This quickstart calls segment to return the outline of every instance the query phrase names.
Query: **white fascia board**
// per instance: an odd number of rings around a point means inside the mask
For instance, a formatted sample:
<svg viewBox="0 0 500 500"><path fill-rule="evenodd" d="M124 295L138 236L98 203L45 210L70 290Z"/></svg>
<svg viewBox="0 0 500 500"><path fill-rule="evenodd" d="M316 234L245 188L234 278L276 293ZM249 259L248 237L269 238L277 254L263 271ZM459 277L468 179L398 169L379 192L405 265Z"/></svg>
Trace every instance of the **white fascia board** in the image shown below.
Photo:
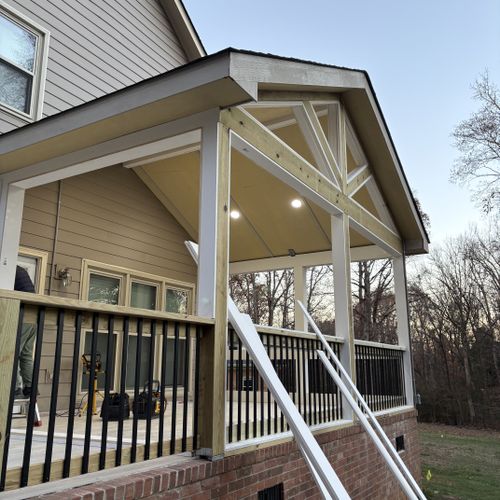
<svg viewBox="0 0 500 500"><path fill-rule="evenodd" d="M366 89L368 85L364 74L360 71L330 67L322 65L269 56L237 52L232 52L231 57L231 77L239 83L246 81L261 84L272 84L295 85L307 87L320 87L340 89Z"/></svg>
<svg viewBox="0 0 500 500"><path fill-rule="evenodd" d="M229 77L229 58L227 53L223 53L216 57L198 61L181 68L175 69L165 74L121 90L80 106L42 120L34 124L19 129L0 138L0 154L5 154L34 143L40 142L112 117L133 109L138 108L206 84Z"/></svg>

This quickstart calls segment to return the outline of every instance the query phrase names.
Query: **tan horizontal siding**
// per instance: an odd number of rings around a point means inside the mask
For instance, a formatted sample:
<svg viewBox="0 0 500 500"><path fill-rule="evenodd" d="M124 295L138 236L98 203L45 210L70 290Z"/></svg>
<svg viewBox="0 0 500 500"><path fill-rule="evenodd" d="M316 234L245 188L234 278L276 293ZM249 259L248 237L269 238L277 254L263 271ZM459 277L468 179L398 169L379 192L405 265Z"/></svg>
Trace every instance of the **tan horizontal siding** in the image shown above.
<svg viewBox="0 0 500 500"><path fill-rule="evenodd" d="M173 29L163 10L156 0L6 0L7 3L50 32L49 54L43 112L43 116L48 116L102 96L150 77L163 73L187 62L187 58ZM0 111L0 134L26 124L26 122L10 115L6 117Z"/></svg>
<svg viewBox="0 0 500 500"><path fill-rule="evenodd" d="M61 202L55 260L52 256L56 221L58 193L58 182L26 191L21 237L21 245L48 252L48 270L46 280L46 290L49 285L50 266L69 267L72 277L72 284L64 290L59 281L53 279L51 295L78 299L80 291L82 259L88 259L191 283L196 282L196 268L184 245L188 235L172 216L133 172L120 166L109 168L68 179L62 181ZM42 411L48 409L52 378L55 329L49 326L44 337L40 377L40 406ZM70 331L64 333L58 407L66 410L70 386L73 349L73 335ZM67 317L68 328L74 319Z"/></svg>

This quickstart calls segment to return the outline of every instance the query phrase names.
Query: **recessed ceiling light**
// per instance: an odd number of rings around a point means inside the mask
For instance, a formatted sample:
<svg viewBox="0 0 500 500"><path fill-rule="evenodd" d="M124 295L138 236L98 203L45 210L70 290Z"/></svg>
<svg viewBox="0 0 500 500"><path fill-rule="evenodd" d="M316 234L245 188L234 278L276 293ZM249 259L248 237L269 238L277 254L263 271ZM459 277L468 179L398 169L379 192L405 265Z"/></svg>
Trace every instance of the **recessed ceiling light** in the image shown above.
<svg viewBox="0 0 500 500"><path fill-rule="evenodd" d="M239 211L232 209L230 213L230 217L233 219L239 219L241 215Z"/></svg>
<svg viewBox="0 0 500 500"><path fill-rule="evenodd" d="M291 201L291 206L294 208L301 208L303 203L301 199L296 198Z"/></svg>

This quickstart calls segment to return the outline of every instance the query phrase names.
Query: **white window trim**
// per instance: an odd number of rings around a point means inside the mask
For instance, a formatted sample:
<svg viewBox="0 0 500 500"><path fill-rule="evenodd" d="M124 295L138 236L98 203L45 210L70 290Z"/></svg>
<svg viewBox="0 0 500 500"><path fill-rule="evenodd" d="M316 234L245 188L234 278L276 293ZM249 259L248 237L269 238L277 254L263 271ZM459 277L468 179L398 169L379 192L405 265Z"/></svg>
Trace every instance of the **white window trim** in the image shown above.
<svg viewBox="0 0 500 500"><path fill-rule="evenodd" d="M23 256L35 258L37 261L37 271L35 293L43 295L45 292L45 284L47 272L48 257L48 253L46 252L27 247L20 246L18 252L18 256Z"/></svg>
<svg viewBox="0 0 500 500"><path fill-rule="evenodd" d="M38 40L35 57L30 104L30 113L25 113L14 108L5 103L0 102L0 111L13 115L27 122L32 122L42 118L48 58L50 33L46 28L33 21L28 17L12 7L3 0L0 0L0 14L6 17L37 36Z"/></svg>

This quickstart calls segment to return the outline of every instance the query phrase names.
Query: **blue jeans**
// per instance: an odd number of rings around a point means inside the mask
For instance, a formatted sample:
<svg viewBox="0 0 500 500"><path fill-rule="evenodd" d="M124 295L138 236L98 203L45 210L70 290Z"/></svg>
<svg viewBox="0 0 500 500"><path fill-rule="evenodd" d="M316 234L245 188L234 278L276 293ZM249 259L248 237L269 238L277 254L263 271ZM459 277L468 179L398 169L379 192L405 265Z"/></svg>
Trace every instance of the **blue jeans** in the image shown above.
<svg viewBox="0 0 500 500"><path fill-rule="evenodd" d="M32 383L33 367L33 349L36 336L36 324L23 324L21 333L19 354L17 376L16 385L16 389L21 389L24 387L31 387Z"/></svg>

